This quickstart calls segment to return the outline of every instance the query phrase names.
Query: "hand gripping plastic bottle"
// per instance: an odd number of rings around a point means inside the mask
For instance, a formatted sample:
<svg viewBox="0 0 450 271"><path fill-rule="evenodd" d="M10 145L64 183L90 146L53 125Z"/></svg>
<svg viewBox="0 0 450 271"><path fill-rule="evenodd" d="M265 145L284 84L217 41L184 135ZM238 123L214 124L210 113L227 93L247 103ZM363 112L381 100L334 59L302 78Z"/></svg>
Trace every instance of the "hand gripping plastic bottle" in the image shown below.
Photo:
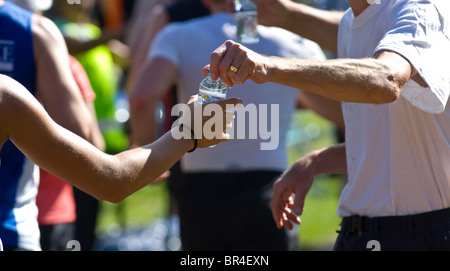
<svg viewBox="0 0 450 271"><path fill-rule="evenodd" d="M210 73L208 71L208 76L204 78L201 82L199 86L198 98L197 103L201 104L215 101L222 100L226 98L227 91L227 87L226 84L221 81L220 78L217 80L213 80L211 77Z"/></svg>

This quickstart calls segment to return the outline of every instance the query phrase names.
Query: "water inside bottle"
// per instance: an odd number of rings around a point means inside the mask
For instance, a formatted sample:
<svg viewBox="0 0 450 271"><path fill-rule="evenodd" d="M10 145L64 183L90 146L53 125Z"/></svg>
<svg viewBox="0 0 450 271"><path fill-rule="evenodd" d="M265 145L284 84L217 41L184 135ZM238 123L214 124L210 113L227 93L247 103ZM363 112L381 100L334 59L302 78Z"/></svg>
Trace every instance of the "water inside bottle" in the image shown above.
<svg viewBox="0 0 450 271"><path fill-rule="evenodd" d="M237 28L237 37L240 42L249 44L258 43L259 41L259 36L257 30L257 24L258 26L257 17L257 11L241 11L234 14Z"/></svg>

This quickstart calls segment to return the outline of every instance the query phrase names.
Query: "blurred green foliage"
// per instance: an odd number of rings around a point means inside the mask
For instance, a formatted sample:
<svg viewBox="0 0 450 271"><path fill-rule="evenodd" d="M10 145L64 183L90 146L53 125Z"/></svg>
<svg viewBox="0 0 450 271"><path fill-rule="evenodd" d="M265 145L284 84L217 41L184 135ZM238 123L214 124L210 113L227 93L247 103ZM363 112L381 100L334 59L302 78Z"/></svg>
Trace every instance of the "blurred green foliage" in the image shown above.
<svg viewBox="0 0 450 271"><path fill-rule="evenodd" d="M330 250L337 236L336 232L340 220L336 213L336 209L343 182L342 176L319 175L316 179L306 199L304 212L301 218L304 223L298 228L301 250ZM168 215L168 195L165 182L145 187L119 204L113 204L102 202L98 220L98 234L105 233L111 225L127 228L132 227L146 227L154 220ZM291 164L297 159L313 150L332 145L337 142L334 126L326 120L307 110L303 110L295 113L288 136L288 147L289 163Z"/></svg>

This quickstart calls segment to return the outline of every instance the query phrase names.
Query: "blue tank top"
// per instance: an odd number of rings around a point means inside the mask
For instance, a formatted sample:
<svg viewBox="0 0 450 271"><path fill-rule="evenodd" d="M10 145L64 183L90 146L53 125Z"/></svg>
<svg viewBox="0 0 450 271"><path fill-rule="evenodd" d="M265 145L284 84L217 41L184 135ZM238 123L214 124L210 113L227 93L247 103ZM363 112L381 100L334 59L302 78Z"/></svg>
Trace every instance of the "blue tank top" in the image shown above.
<svg viewBox="0 0 450 271"><path fill-rule="evenodd" d="M0 237L5 247L15 247L32 250L39 250L39 230L37 222L37 209L35 203L39 178L38 168L15 147L12 142L8 141L1 148L0 167ZM36 90L36 70L33 47L32 32L32 13L8 2L0 7L0 73L7 75L21 83L34 95Z"/></svg>

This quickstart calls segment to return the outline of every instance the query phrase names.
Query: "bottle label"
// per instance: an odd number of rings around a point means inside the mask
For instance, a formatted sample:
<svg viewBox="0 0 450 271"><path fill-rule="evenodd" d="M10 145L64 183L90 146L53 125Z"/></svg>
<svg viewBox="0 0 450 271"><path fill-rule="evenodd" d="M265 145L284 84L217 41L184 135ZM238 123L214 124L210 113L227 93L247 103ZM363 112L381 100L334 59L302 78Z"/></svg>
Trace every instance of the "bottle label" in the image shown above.
<svg viewBox="0 0 450 271"><path fill-rule="evenodd" d="M202 103L206 103L213 102L221 100L225 99L224 98L211 96L205 95L203 95L199 94L198 96L198 100Z"/></svg>

